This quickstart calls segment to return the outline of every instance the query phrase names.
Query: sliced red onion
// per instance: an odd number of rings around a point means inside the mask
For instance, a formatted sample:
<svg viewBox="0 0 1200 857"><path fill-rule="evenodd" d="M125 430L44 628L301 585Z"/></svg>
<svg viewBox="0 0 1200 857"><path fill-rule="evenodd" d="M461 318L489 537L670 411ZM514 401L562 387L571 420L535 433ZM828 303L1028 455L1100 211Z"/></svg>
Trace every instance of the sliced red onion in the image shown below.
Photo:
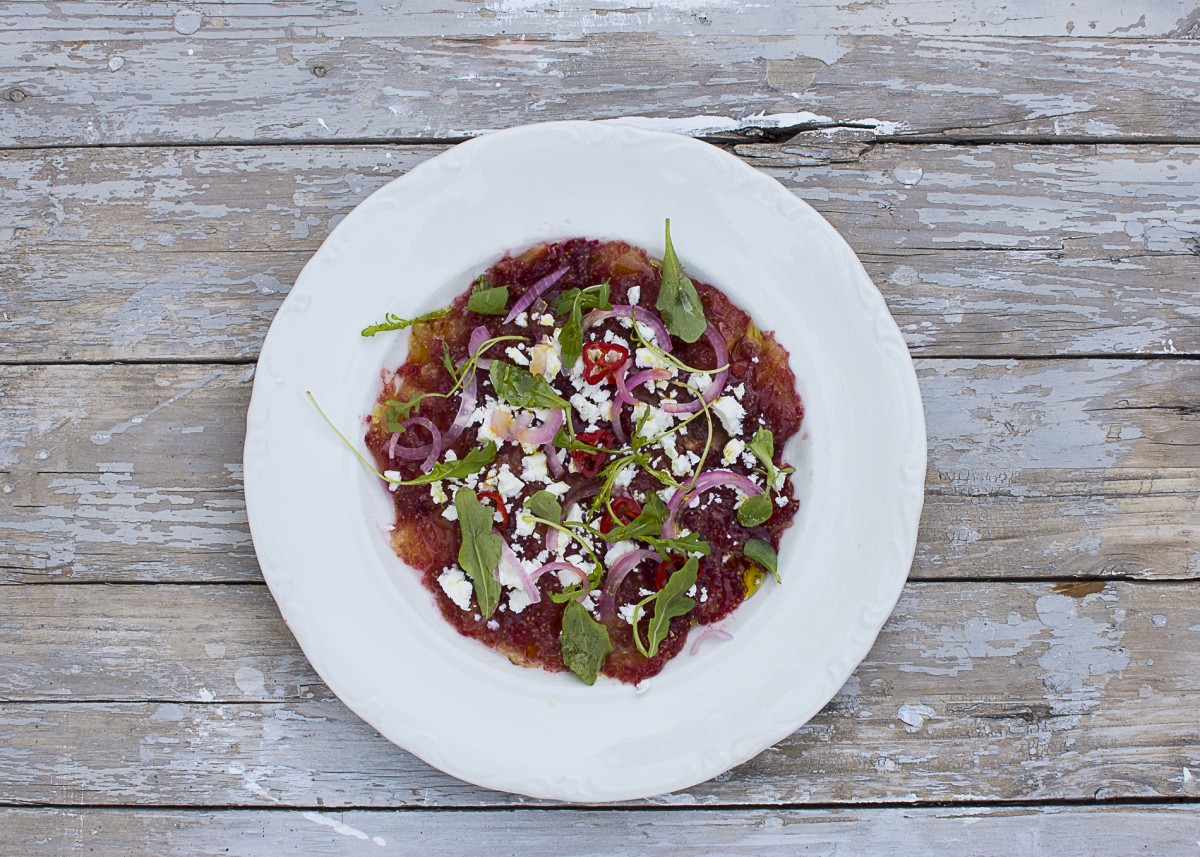
<svg viewBox="0 0 1200 857"><path fill-rule="evenodd" d="M640 549L630 551L620 556L608 571L599 601L598 607L602 617L610 617L614 612L616 595L623 580L640 563L651 558L658 558L657 551Z"/></svg>
<svg viewBox="0 0 1200 857"><path fill-rule="evenodd" d="M467 360L469 360L471 355L475 355L482 347L484 343L493 337L489 329L484 325L480 325L473 330L468 343L469 354ZM490 369L491 363L491 359L485 359L481 357L476 362L477 368L485 370ZM466 360L462 365L466 366Z"/></svg>
<svg viewBox="0 0 1200 857"><path fill-rule="evenodd" d="M729 484L748 495L756 495L762 493L762 489L746 476L727 470L719 469L704 472L697 476L690 489L686 486L677 489L667 504L669 514L663 526L663 537L668 539L677 537L677 518L684 499L691 499L708 490Z"/></svg>
<svg viewBox="0 0 1200 857"><path fill-rule="evenodd" d="M673 349L669 333L662 321L657 315L646 309L639 307L636 310L637 322L643 323L654 331L656 343L661 350L669 352ZM633 312L634 308L629 305L613 305L612 311L594 310L588 313L582 320L582 326L584 330L595 324L610 318L616 317L633 318Z"/></svg>
<svg viewBox="0 0 1200 857"><path fill-rule="evenodd" d="M561 537L560 531L552 527L547 527L545 539L545 548L550 553L557 553Z"/></svg>
<svg viewBox="0 0 1200 857"><path fill-rule="evenodd" d="M462 392L459 410L450 428L443 439L443 449L453 445L462 434L475 410L477 398L477 381L473 372L470 379Z"/></svg>
<svg viewBox="0 0 1200 857"><path fill-rule="evenodd" d="M693 656L697 654L700 645L702 641L710 637L714 637L724 640L729 640L733 639L733 635L724 629L711 626L704 626L692 644L689 650L689 655Z"/></svg>
<svg viewBox="0 0 1200 857"><path fill-rule="evenodd" d="M601 486L600 480L593 478L585 478L573 485L565 494L560 502L564 510L568 510L572 504L588 499L599 493Z"/></svg>
<svg viewBox="0 0 1200 857"><path fill-rule="evenodd" d="M422 472L428 472L439 455L443 447L443 439L441 433L432 421L423 417L418 416L410 418L403 423L404 432L398 432L393 435L389 443L388 452L390 458L401 458L410 460L423 459L421 466ZM419 447L408 447L400 446L398 442L400 435L410 430L410 426L419 426L429 431L431 438L430 443Z"/></svg>
<svg viewBox="0 0 1200 857"><path fill-rule="evenodd" d="M548 469L553 477L557 480L562 479L566 472L560 459L558 450L554 447L552 442L546 442L543 447L544 454L546 455Z"/></svg>
<svg viewBox="0 0 1200 857"><path fill-rule="evenodd" d="M569 270L567 265L535 281L518 300L505 318L503 323L510 323L556 283Z"/></svg>
<svg viewBox="0 0 1200 857"><path fill-rule="evenodd" d="M726 367L713 375L710 385L704 392L702 396L703 401L710 404L719 396L724 387L729 375L729 354L727 344L723 337L713 324L709 323L704 332L715 353L716 366ZM666 402L662 408L666 413L693 413L698 411L702 408L701 397L686 403Z"/></svg>
<svg viewBox="0 0 1200 857"><path fill-rule="evenodd" d="M500 565L505 566L519 579L521 586L527 594L531 603L538 603L541 599L540 592L535 584L533 579L525 569L523 565L513 552L507 542L502 538L502 551ZM499 531L494 530L498 536Z"/></svg>
<svg viewBox="0 0 1200 857"><path fill-rule="evenodd" d="M527 426L518 433L516 438L519 442L532 445L542 445L551 443L565 419L564 411L557 409L551 409L549 415L540 427L534 428Z"/></svg>
<svg viewBox="0 0 1200 857"><path fill-rule="evenodd" d="M590 580L589 576L585 571L570 563L560 561L556 561L544 565L529 575L531 581L535 581L545 573L561 570L568 570L579 576L580 582L586 583Z"/></svg>
<svg viewBox="0 0 1200 857"><path fill-rule="evenodd" d="M623 372L617 374L617 387L618 393L616 400L623 403L634 404L638 400L632 395L632 391L643 384L653 381L666 380L671 376L666 371L658 369L649 369L637 373L625 379Z"/></svg>

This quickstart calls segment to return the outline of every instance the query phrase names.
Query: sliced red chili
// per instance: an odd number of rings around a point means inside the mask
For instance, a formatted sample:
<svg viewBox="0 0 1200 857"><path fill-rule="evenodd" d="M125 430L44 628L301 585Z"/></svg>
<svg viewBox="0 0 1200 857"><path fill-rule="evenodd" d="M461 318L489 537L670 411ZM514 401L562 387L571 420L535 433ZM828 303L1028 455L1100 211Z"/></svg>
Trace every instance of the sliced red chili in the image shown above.
<svg viewBox="0 0 1200 857"><path fill-rule="evenodd" d="M615 380L616 373L629 357L628 349L618 344L592 341L583 346L582 354L584 365L583 376L585 381L590 384L599 384L606 380Z"/></svg>
<svg viewBox="0 0 1200 857"><path fill-rule="evenodd" d="M686 561L684 557L677 555L670 555L665 559L660 561L655 580L655 588L660 590L664 586L672 573L682 567Z"/></svg>
<svg viewBox="0 0 1200 857"><path fill-rule="evenodd" d="M611 509L601 521L599 528L601 532L606 534L610 532L615 525L632 523L642 512L642 506L631 497L623 496L611 500Z"/></svg>
<svg viewBox="0 0 1200 857"><path fill-rule="evenodd" d="M571 455L573 461L578 472L588 477L595 477L604 466L608 453L585 450L572 450ZM609 431L602 429L591 430L577 434L577 439L583 443L593 447L608 449L612 448L615 441L614 437Z"/></svg>
<svg viewBox="0 0 1200 857"><path fill-rule="evenodd" d="M500 528L506 529L509 521L509 514L505 503L501 495L497 491L489 490L476 492L480 502L490 500L496 511L498 511L501 517Z"/></svg>

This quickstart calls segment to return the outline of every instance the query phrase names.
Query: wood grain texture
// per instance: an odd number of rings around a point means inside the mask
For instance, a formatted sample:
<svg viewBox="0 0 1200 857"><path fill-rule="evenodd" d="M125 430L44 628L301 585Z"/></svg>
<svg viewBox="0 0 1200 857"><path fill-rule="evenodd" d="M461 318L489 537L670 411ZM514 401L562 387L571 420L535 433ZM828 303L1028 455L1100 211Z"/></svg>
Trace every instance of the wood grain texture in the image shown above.
<svg viewBox="0 0 1200 857"><path fill-rule="evenodd" d="M1192 361L925 361L918 362L930 439L928 485L913 578L946 578L1111 576L1177 579L1200 577L1200 419L1200 365ZM242 439L253 371L245 366L108 366L0 367L0 575L2 582L73 581L258 581L241 490Z"/></svg>
<svg viewBox="0 0 1200 857"><path fill-rule="evenodd" d="M1200 819L1191 806L1145 807L1115 806L1097 808L765 810L625 811L559 811L549 818L545 812L522 810L462 813L418 811L363 811L341 812L270 810L239 811L6 809L0 812L0 826L14 842L29 843L22 853L31 857L61 854L76 848L98 855L157 854L166 857L223 857L228 854L263 857L294 853L322 857L395 852L436 856L461 854L463 842L487 842L494 853L546 857L622 854L637 857L666 853L772 855L795 853L830 856L848 853L868 857L926 857L930 854L970 854L976 857L1008 857L1015 853L1038 853L1051 842L1058 857L1092 857L1096 854L1134 854L1149 849L1157 855L1192 854L1200 834Z"/></svg>
<svg viewBox="0 0 1200 857"><path fill-rule="evenodd" d="M7 3L0 46L1 144L11 146L138 143L440 139L547 119L652 117L656 124L693 133L719 134L761 128L851 124L897 133L972 139L1018 136L1192 140L1200 136L1198 20L1194 2L1127 5L1107 0L1082 7L1024 10L967 0L944 3L779 4L422 2L389 7L314 0L270 9L268 4L66 3Z"/></svg>
<svg viewBox="0 0 1200 857"><path fill-rule="evenodd" d="M789 144L738 147L741 157L778 179L827 217L862 256L915 353L930 356L1025 356L1200 352L1200 146L873 146L854 134L804 134ZM0 259L0 280L8 295L0 317L0 361L60 360L252 359L271 319L300 269L335 224L369 193L441 149L410 146L316 147L83 150L0 153L0 175L5 181L0 227L8 251Z"/></svg>
<svg viewBox="0 0 1200 857"><path fill-rule="evenodd" d="M1109 583L1100 592L1065 594L1046 583L910 583L870 654L836 698L814 720L749 763L685 792L652 802L679 805L773 804L1200 797L1200 728L1192 712L1200 698L1200 583ZM506 805L523 800L458 783L392 746L330 696L303 660L261 586L151 587L31 587L2 590L12 607L0 644L19 658L5 677L0 712L0 791L8 803L349 807Z"/></svg>

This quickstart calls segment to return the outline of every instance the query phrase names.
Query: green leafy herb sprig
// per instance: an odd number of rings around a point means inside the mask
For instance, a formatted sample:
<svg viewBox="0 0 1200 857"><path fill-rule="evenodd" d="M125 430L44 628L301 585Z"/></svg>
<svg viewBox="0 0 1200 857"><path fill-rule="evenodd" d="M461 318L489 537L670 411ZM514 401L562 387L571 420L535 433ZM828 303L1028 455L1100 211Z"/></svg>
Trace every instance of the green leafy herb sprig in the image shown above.
<svg viewBox="0 0 1200 857"><path fill-rule="evenodd" d="M498 316L506 314L509 295L509 290L507 285L491 287L486 277L482 275L476 280L467 302L467 309L472 312L484 315Z"/></svg>
<svg viewBox="0 0 1200 857"><path fill-rule="evenodd" d="M502 537L494 531L493 510L480 502L474 490L464 487L455 492L454 502L458 515L462 539L458 555L459 565L472 580L480 613L485 617L490 617L498 606L501 593L501 585L495 575L502 553Z"/></svg>
<svg viewBox="0 0 1200 857"><path fill-rule="evenodd" d="M665 221L665 249L662 262L660 291L655 307L661 312L668 331L688 343L696 342L704 333L708 325L701 301L693 283L683 272L671 239L670 220Z"/></svg>
<svg viewBox="0 0 1200 857"><path fill-rule="evenodd" d="M419 323L426 322L446 316L451 309L445 307L411 319L406 319L392 313L387 313L383 322L366 327L361 332L362 337L372 337L379 333L389 331L402 330Z"/></svg>

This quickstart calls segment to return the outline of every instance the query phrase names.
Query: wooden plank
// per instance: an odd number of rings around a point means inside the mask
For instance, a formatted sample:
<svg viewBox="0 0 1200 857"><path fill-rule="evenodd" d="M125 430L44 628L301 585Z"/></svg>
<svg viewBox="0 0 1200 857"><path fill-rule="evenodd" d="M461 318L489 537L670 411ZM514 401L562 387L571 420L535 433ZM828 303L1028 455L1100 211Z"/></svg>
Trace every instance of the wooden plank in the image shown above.
<svg viewBox="0 0 1200 857"><path fill-rule="evenodd" d="M659 803L692 806L871 802L1200 798L1200 728L1193 714L1200 692L1200 583L1129 583L1067 587L1043 583L947 583L911 583L872 651L840 694L810 723L747 765ZM0 792L8 803L345 807L505 805L524 801L457 783L392 746L320 689L278 620L263 622L271 602L262 587L214 587L230 594L214 595L189 587L137 586L111 591L89 586L96 615L109 617L94 631L79 613L74 587L31 587L17 607L25 627L4 630L6 647L19 661L14 673L29 685L19 694L69 689L63 701L13 701L0 704ZM89 693L156 701L86 702Z"/></svg>
<svg viewBox="0 0 1200 857"><path fill-rule="evenodd" d="M1200 299L1200 148L1143 146L977 147L871 145L852 135L806 135L789 144L739 147L742 157L773 175L824 214L862 256L916 353L931 356L1036 356L1056 354L1200 353L1196 307ZM366 195L441 149L426 147L313 147L13 151L0 154L0 176L8 183L0 226L8 251L0 260L0 282L11 284L0 321L0 360L243 359L255 356L270 320L300 269L335 224Z"/></svg>
<svg viewBox="0 0 1200 857"><path fill-rule="evenodd" d="M1200 396L1200 365L1192 361L924 361L918 362L931 441L927 496L913 578L1065 577L1094 576L1177 579L1200 577L1200 425L1194 415ZM253 371L243 366L101 366L0 367L0 556L0 582L258 581L241 492L241 445Z"/></svg>
<svg viewBox="0 0 1200 857"><path fill-rule="evenodd" d="M927 857L929 853L1003 857L1016 853L1038 853L1051 842L1058 857L1092 857L1096 854L1129 854L1148 849L1159 855L1191 853L1200 834L1200 819L1192 806L1024 807L1006 809L701 810L561 811L506 810L465 813L418 811L364 811L342 812L271 810L240 811L7 809L0 811L0 824L14 842L29 843L22 853L31 857L62 854L71 849L114 855L149 853L193 857L234 853L248 857L273 857L284 852L317 855L365 854L381 846L434 857L461 854L464 842L486 842L494 853L546 857L624 854L633 857L663 853L774 855L784 852L823 855L850 853L867 857Z"/></svg>
<svg viewBox="0 0 1200 857"><path fill-rule="evenodd" d="M63 3L12 3L5 5L0 64L7 121L0 125L0 145L22 145L411 139L438 140L534 121L571 118L651 117L661 126L708 134L802 124L868 126L884 132L976 139L1018 136L1197 140L1200 130L1198 19L1191 4L1178 0L1138 6L1107 0L1087 6L1016 10L968 1L852 4L594 3L422 2L389 7L311 0L274 9L269 4Z"/></svg>

